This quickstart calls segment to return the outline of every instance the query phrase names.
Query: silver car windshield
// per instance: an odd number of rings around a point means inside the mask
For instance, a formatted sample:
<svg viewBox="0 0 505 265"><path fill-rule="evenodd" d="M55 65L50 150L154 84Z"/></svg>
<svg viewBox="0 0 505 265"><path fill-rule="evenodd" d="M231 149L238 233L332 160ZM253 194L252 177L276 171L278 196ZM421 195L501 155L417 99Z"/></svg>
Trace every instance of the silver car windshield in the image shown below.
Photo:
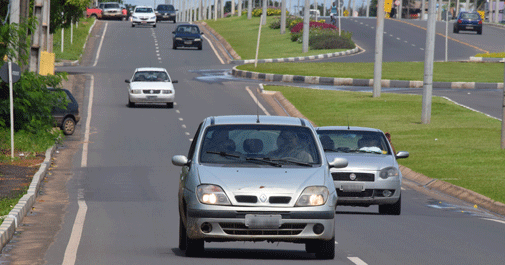
<svg viewBox="0 0 505 265"><path fill-rule="evenodd" d="M256 125L217 125L208 127L203 134L204 136L200 150L199 159L201 163L234 164L254 164L283 167L288 166L312 166L321 164L321 160L315 139L310 129L305 127L295 126L269 125L260 124Z"/></svg>
<svg viewBox="0 0 505 265"><path fill-rule="evenodd" d="M134 74L133 81L136 82L170 82L170 80L168 76L165 72L161 71L139 71Z"/></svg>
<svg viewBox="0 0 505 265"><path fill-rule="evenodd" d="M358 153L368 153L382 155L390 155L391 153L387 140L382 133L370 131L340 130L318 130L317 132L323 147L326 152L342 152L349 153L353 152Z"/></svg>

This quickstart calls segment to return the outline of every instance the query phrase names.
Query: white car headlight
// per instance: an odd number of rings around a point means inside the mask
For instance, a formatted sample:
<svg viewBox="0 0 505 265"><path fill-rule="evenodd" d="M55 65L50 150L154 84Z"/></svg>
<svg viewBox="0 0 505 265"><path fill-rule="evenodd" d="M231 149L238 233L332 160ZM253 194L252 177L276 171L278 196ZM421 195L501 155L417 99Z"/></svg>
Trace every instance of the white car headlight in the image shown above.
<svg viewBox="0 0 505 265"><path fill-rule="evenodd" d="M141 94L141 89L132 89L131 92L131 94Z"/></svg>
<svg viewBox="0 0 505 265"><path fill-rule="evenodd" d="M132 16L132 19L138 19L138 17L136 16Z"/></svg>
<svg viewBox="0 0 505 265"><path fill-rule="evenodd" d="M178 37L174 39L181 41L182 41L182 38Z"/></svg>
<svg viewBox="0 0 505 265"><path fill-rule="evenodd" d="M393 167L389 167L381 170L379 175L382 179L386 179L390 177L397 177L399 176L399 172L397 168Z"/></svg>
<svg viewBox="0 0 505 265"><path fill-rule="evenodd" d="M215 185L205 184L203 185L199 185L196 190L196 193L199 201L204 204L221 205L231 205L231 204L227 196L224 192L221 187Z"/></svg>
<svg viewBox="0 0 505 265"><path fill-rule="evenodd" d="M162 94L172 94L172 90L162 90Z"/></svg>
<svg viewBox="0 0 505 265"><path fill-rule="evenodd" d="M319 206L325 204L329 196L329 192L327 188L323 186L312 186L304 189L304 190L298 199L295 205L296 206Z"/></svg>

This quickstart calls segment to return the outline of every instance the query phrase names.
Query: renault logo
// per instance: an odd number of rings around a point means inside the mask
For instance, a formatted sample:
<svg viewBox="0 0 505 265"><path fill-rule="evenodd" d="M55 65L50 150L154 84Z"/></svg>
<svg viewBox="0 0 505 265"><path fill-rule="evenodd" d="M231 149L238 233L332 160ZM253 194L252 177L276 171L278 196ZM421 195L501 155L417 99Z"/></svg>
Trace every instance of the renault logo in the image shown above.
<svg viewBox="0 0 505 265"><path fill-rule="evenodd" d="M350 180L356 180L356 174L352 173L349 175Z"/></svg>
<svg viewBox="0 0 505 265"><path fill-rule="evenodd" d="M264 194L261 194L260 199L260 201L264 203L265 201L266 203L267 198L268 197Z"/></svg>
<svg viewBox="0 0 505 265"><path fill-rule="evenodd" d="M153 94L155 92L152 90L150 90L150 94Z"/></svg>

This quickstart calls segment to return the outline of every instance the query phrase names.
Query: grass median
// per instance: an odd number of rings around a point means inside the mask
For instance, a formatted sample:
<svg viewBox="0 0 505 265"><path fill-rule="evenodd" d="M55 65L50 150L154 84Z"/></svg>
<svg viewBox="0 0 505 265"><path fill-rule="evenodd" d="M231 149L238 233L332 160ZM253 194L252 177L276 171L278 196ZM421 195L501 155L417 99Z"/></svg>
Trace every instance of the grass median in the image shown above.
<svg viewBox="0 0 505 265"><path fill-rule="evenodd" d="M260 18L254 17L248 21L247 15L239 17L231 17L215 20L205 20L206 23L224 37L242 59L255 59ZM281 35L279 29L271 29L267 26L277 18L270 16L267 19L267 24L262 26L258 59L282 58L307 56L338 52L346 49L316 50L310 50L306 53L302 53L302 44L297 42L292 42L290 38L290 33L287 29L285 34Z"/></svg>
<svg viewBox="0 0 505 265"><path fill-rule="evenodd" d="M371 93L365 92L352 92L334 91L276 86L265 86L266 90L280 91L300 112L319 126L342 125L360 126L377 128L392 134L392 141L397 151L410 151L410 157L399 161L402 165L430 177L442 180L477 192L497 201L505 203L505 162L505 151L500 148L501 122L483 114L468 110L442 98L433 97L432 104L431 124L421 124L422 97L417 95L409 95L384 93L378 98L373 98Z"/></svg>
<svg viewBox="0 0 505 265"><path fill-rule="evenodd" d="M273 74L329 77L338 78L373 79L374 73L374 63L348 63L326 62L312 62L310 63L266 63L258 64L256 69L253 64L239 65L237 69L242 70ZM433 82L472 82L495 83L502 83L504 79L504 65L501 63L479 63L447 62L434 62ZM424 62L388 62L382 64L382 79L394 80L423 81L424 75Z"/></svg>

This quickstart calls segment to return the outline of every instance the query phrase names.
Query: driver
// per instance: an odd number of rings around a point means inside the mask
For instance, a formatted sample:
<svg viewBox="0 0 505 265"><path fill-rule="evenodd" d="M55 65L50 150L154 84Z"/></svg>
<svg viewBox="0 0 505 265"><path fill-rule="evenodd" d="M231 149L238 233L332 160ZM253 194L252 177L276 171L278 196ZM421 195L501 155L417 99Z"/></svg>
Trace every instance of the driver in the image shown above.
<svg viewBox="0 0 505 265"><path fill-rule="evenodd" d="M294 132L288 131L284 131L279 135L283 139L280 142L280 146L278 150L278 157L283 158L293 158L299 161L304 162L313 162L313 157L304 149L305 145L300 141L299 136Z"/></svg>

